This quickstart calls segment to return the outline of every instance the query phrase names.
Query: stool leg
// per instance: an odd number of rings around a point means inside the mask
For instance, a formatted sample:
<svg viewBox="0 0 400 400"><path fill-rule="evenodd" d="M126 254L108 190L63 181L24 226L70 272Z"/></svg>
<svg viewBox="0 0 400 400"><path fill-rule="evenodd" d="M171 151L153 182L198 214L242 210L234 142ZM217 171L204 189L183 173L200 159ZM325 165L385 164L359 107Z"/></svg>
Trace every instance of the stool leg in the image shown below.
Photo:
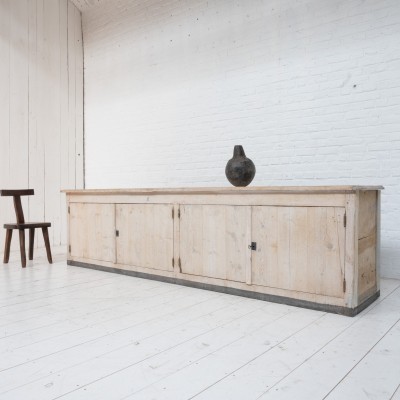
<svg viewBox="0 0 400 400"><path fill-rule="evenodd" d="M35 228L30 228L29 231L29 260L33 260L34 246Z"/></svg>
<svg viewBox="0 0 400 400"><path fill-rule="evenodd" d="M9 261L10 250L11 242L13 231L12 229L7 229L6 232L5 248L4 253L3 263L8 263Z"/></svg>
<svg viewBox="0 0 400 400"><path fill-rule="evenodd" d="M24 229L19 229L19 233L20 249L21 258L22 268L25 268L26 266L26 262L25 243L25 233Z"/></svg>
<svg viewBox="0 0 400 400"><path fill-rule="evenodd" d="M48 229L49 228L46 227L42 228L43 235L46 248L48 262L51 264L52 264L52 258L50 246L48 231Z"/></svg>

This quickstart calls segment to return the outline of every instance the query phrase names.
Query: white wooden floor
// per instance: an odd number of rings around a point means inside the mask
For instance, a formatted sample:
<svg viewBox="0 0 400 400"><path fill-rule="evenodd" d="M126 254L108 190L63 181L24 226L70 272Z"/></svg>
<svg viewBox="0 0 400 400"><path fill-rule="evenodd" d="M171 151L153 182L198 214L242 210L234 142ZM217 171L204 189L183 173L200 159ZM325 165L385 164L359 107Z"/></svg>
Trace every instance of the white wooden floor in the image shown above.
<svg viewBox="0 0 400 400"><path fill-rule="evenodd" d="M23 271L16 262L0 266L0 399L31 400L60 399L144 399L203 399L288 399L292 400L335 399L400 399L400 280L382 280L381 298L359 316L351 318L179 286L74 267L67 267L63 256L56 256L56 263L50 266L41 257Z"/></svg>

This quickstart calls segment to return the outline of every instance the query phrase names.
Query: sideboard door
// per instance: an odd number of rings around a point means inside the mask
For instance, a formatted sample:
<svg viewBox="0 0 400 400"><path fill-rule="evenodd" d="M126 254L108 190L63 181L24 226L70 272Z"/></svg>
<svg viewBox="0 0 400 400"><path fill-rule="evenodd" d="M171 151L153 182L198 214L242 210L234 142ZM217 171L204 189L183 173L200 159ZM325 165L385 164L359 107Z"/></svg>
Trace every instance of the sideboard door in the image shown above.
<svg viewBox="0 0 400 400"><path fill-rule="evenodd" d="M173 239L174 229L174 221L172 213L173 205L169 204L116 204L117 256L117 263L129 266L148 268L162 270L173 271L173 263L172 265L174 241Z"/></svg>
<svg viewBox="0 0 400 400"><path fill-rule="evenodd" d="M215 205L180 205L180 227L179 232L181 269L182 273L197 275L233 281L246 282L250 279L251 270L251 251L248 246L251 242L251 207L247 206Z"/></svg>
<svg viewBox="0 0 400 400"><path fill-rule="evenodd" d="M342 298L344 294L345 232L344 219L345 209L338 207L288 207L256 206L252 209L252 240L257 243L257 247L252 256L252 284L310 293L319 294Z"/></svg>
<svg viewBox="0 0 400 400"><path fill-rule="evenodd" d="M85 261L96 260L111 262L115 262L115 204L74 203L70 203L69 208L69 254L73 259Z"/></svg>

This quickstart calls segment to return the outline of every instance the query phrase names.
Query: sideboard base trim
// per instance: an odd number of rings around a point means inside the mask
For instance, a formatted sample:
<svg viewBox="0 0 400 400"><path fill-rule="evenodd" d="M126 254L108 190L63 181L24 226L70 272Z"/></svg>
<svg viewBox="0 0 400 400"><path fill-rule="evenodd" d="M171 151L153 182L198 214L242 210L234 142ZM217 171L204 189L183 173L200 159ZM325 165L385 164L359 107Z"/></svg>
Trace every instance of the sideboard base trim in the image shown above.
<svg viewBox="0 0 400 400"><path fill-rule="evenodd" d="M68 260L67 265L115 273L140 278L158 281L206 290L245 297L270 302L320 311L333 313L352 317L358 314L375 301L381 295L379 290L355 308L351 308L326 304L322 304L309 301L282 296L268 294L221 286L198 282L195 282L183 279L176 278L122 269Z"/></svg>

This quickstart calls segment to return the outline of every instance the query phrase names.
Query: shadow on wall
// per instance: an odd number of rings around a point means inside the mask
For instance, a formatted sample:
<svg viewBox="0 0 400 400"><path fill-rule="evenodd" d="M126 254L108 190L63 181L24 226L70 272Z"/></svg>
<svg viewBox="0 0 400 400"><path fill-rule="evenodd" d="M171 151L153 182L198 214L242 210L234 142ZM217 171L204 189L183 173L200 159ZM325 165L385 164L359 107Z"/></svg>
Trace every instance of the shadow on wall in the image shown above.
<svg viewBox="0 0 400 400"><path fill-rule="evenodd" d="M380 263L381 268L380 271L381 277L400 279L400 249L396 249L393 247L386 247L381 242L381 258ZM386 266L382 271L382 265Z"/></svg>

